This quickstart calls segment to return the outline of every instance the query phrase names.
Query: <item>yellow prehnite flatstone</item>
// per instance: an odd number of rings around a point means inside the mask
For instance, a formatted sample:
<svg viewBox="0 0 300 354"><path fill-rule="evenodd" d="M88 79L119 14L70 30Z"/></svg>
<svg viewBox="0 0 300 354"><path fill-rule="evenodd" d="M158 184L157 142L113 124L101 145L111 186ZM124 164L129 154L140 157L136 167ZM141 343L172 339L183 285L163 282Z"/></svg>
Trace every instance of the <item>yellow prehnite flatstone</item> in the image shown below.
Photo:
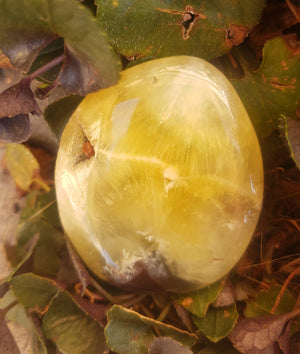
<svg viewBox="0 0 300 354"><path fill-rule="evenodd" d="M88 95L75 112L64 130L57 159L56 172L57 199L62 223L67 234L84 261L95 274L104 279L118 284L147 289L154 287L181 292L205 286L224 276L238 261L248 245L255 228L261 208L263 193L263 169L260 148L253 128L241 100L225 76L213 66L201 59L187 56L178 56L149 61L124 71L118 85Z"/></svg>

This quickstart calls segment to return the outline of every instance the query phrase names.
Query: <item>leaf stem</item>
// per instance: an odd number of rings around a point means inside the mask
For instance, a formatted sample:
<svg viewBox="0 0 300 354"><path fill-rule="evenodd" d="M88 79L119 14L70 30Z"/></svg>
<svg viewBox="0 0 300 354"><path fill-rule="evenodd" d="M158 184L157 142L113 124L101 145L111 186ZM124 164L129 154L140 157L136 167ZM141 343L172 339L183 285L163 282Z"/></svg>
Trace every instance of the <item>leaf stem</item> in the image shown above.
<svg viewBox="0 0 300 354"><path fill-rule="evenodd" d="M63 54L55 58L41 67L39 68L27 77L28 80L31 81L45 72L51 69L62 62L64 58L64 56Z"/></svg>
<svg viewBox="0 0 300 354"><path fill-rule="evenodd" d="M17 302L19 301L15 300L6 307L3 309L1 309L0 318L3 318L9 311L10 310L19 303Z"/></svg>

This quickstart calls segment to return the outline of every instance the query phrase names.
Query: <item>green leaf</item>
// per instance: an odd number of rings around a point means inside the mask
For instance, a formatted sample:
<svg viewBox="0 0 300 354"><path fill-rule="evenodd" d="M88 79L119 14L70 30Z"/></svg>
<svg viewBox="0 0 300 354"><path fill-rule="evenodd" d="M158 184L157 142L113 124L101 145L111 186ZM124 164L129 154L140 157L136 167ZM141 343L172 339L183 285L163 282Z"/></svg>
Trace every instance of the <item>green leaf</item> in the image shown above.
<svg viewBox="0 0 300 354"><path fill-rule="evenodd" d="M5 159L7 167L10 173L14 179L19 188L28 191L33 179L39 171L39 165L36 159L29 149L23 145L11 143L12 144L6 144L5 149Z"/></svg>
<svg viewBox="0 0 300 354"><path fill-rule="evenodd" d="M176 298L175 301L185 307L189 311L195 315L199 317L204 317L210 304L216 301L218 295L221 291L223 287L223 282L219 281L204 288Z"/></svg>
<svg viewBox="0 0 300 354"><path fill-rule="evenodd" d="M234 327L236 323L239 316L235 304L226 307L218 308L211 306L208 311L205 317L200 317L193 315L193 320L196 325L198 329L200 329L205 336L213 342L216 342L226 337L231 331Z"/></svg>
<svg viewBox="0 0 300 354"><path fill-rule="evenodd" d="M64 128L72 114L84 97L76 95L72 95L63 98L55 102L47 107L45 111L45 118L58 140L60 140L61 135L64 129Z"/></svg>
<svg viewBox="0 0 300 354"><path fill-rule="evenodd" d="M60 225L55 196L55 190L48 193L40 193L32 192L27 198L26 206L22 211L17 231L18 231L18 240L17 249L20 260L23 257L25 252L24 247L34 234L39 234L39 240L33 255L33 269L37 274L46 275L55 275L58 270L60 252L64 243L64 238L62 229L60 229Z"/></svg>
<svg viewBox="0 0 300 354"><path fill-rule="evenodd" d="M289 45L290 37L277 37L265 43L263 50L263 60L259 68L256 71L249 67L249 53L242 48L237 48L234 52L234 56L238 59L244 70L244 77L238 80L233 80L232 83L239 94L253 123L259 137L264 138L270 135L279 125L279 117L286 116L297 120L297 110L299 106L300 88L299 76L300 68L300 54L293 53Z"/></svg>
<svg viewBox="0 0 300 354"><path fill-rule="evenodd" d="M292 157L298 168L299 170L300 168L300 122L289 118L290 117L284 117L285 137Z"/></svg>
<svg viewBox="0 0 300 354"><path fill-rule="evenodd" d="M97 321L93 319L77 305L70 295L66 292L59 292L52 300L48 310L43 319L43 323L42 325L45 335L55 343L60 351L64 353L103 353L106 348L103 328Z"/></svg>
<svg viewBox="0 0 300 354"><path fill-rule="evenodd" d="M35 354L47 354L47 350L41 334L35 325L33 321L27 314L25 310L21 304L17 304L7 312L5 318L10 325L11 332L16 342L21 353L29 352ZM12 291L8 291L4 297L0 299L0 309L4 308L16 301L16 297L14 295ZM2 342L1 342L1 348L3 351ZM7 353L11 353L9 350Z"/></svg>
<svg viewBox="0 0 300 354"><path fill-rule="evenodd" d="M105 333L108 345L113 351L120 352L124 354L128 353L133 354L148 353L148 347L149 345L155 337L152 328L155 327L162 333L162 335L170 337L188 347L192 346L197 342L197 338L195 335L158 321L143 316L136 312L120 306L115 305L107 312L108 323L105 329Z"/></svg>
<svg viewBox="0 0 300 354"><path fill-rule="evenodd" d="M23 258L20 261L12 270L8 277L0 281L0 285L1 285L10 281L15 273L19 270L22 266L31 256L37 244L38 238L39 238L38 235L34 235L25 246L24 249L25 253Z"/></svg>
<svg viewBox="0 0 300 354"><path fill-rule="evenodd" d="M65 62L60 75L60 81L65 88L72 91L83 95L103 87L109 86L117 82L119 74L119 62L118 58L109 45L107 40L99 25L88 8L82 5L76 0L29 0L25 1L13 0L0 0L0 46L3 52L7 55L14 66L26 72L42 49L58 36L64 37L65 43Z"/></svg>
<svg viewBox="0 0 300 354"><path fill-rule="evenodd" d="M271 311L278 295L281 290L281 286L276 285L267 290L264 290L259 293L254 300L248 301L247 306L244 312L244 316L249 317L253 317L266 316L271 315ZM276 309L274 313L275 315L279 315L291 312L295 304L295 300L293 296L288 289L285 289L280 299L280 302Z"/></svg>
<svg viewBox="0 0 300 354"><path fill-rule="evenodd" d="M215 343L210 342L205 348L198 352L200 353L197 354L239 354L240 352L234 348L230 342L226 340Z"/></svg>
<svg viewBox="0 0 300 354"><path fill-rule="evenodd" d="M175 55L193 55L208 59L216 57L225 53L235 44L239 44L247 36L249 29L258 22L265 2L261 0L251 1L240 1L230 0L225 2L221 0L209 1L199 1L193 0L186 2L179 0L172 1L168 0L95 0L98 7L97 16L110 38L112 44L118 52L127 57L144 56L161 57Z"/></svg>
<svg viewBox="0 0 300 354"><path fill-rule="evenodd" d="M41 310L45 308L50 302L53 296L60 290L55 284L52 280L40 277L31 273L26 273L13 277L10 283L15 296L18 300L26 309L38 307Z"/></svg>
<svg viewBox="0 0 300 354"><path fill-rule="evenodd" d="M148 353L151 354L170 354L168 353L177 354L192 354L193 352L187 348L183 346L178 342L168 337L158 337L160 338L155 338L150 345Z"/></svg>

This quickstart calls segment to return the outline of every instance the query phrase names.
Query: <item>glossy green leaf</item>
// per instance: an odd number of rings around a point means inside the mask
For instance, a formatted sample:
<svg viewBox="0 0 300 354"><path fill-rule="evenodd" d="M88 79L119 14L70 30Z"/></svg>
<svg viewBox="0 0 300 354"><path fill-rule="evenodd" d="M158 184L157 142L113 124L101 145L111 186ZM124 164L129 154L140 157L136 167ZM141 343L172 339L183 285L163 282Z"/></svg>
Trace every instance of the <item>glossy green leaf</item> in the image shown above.
<svg viewBox="0 0 300 354"><path fill-rule="evenodd" d="M193 320L196 325L198 329L200 329L205 336L213 342L217 342L222 339L226 337L231 331L234 327L238 318L238 314L235 303L231 305L226 307L215 308L211 306L205 316L201 318L197 316L193 315Z"/></svg>
<svg viewBox="0 0 300 354"><path fill-rule="evenodd" d="M300 168L300 122L289 118L290 117L286 117L284 118L285 128L285 137L292 157L298 167L299 170Z"/></svg>
<svg viewBox="0 0 300 354"><path fill-rule="evenodd" d="M76 95L72 95L63 98L55 102L47 107L45 111L45 118L58 140L60 140L61 135L65 126L72 114L83 98L84 97Z"/></svg>
<svg viewBox="0 0 300 354"><path fill-rule="evenodd" d="M108 345L113 351L131 354L148 353L148 347L149 345L155 337L152 328L155 327L165 336L170 337L188 347L192 346L197 342L197 338L195 335L166 324L141 315L138 313L120 306L115 305L107 312L108 323L105 329L105 333Z"/></svg>
<svg viewBox="0 0 300 354"><path fill-rule="evenodd" d="M97 321L92 318L77 305L70 295L66 292L60 292L55 296L51 302L48 310L43 319L42 329L49 340L50 338L57 346L60 352L67 353L103 353L106 348L103 328Z"/></svg>
<svg viewBox="0 0 300 354"><path fill-rule="evenodd" d="M28 191L33 179L39 170L39 165L36 159L29 149L23 145L11 143L12 144L6 144L5 149L5 159L7 167L10 173L19 187L20 188L26 191Z"/></svg>
<svg viewBox="0 0 300 354"><path fill-rule="evenodd" d="M271 315L271 311L278 295L281 290L281 286L276 285L267 290L264 290L259 293L254 300L248 301L247 306L243 314L247 317L253 317L266 316ZM279 315L291 312L295 304L295 300L293 296L287 288L282 294L279 304L276 309L274 313L275 315Z"/></svg>
<svg viewBox="0 0 300 354"><path fill-rule="evenodd" d="M7 55L14 66L24 71L28 71L39 52L58 36L63 37L65 41L65 63L60 74L60 81L64 87L79 94L84 94L115 83L118 81L119 63L118 58L109 45L107 39L99 25L95 20L90 10L75 0L0 0L0 46L3 52Z"/></svg>
<svg viewBox="0 0 300 354"><path fill-rule="evenodd" d="M204 288L176 298L175 300L189 311L195 315L199 317L204 317L210 304L216 301L218 295L221 291L223 287L223 281L219 281Z"/></svg>
<svg viewBox="0 0 300 354"><path fill-rule="evenodd" d="M242 66L244 71L244 75L241 79L233 80L232 82L240 96L253 123L257 133L260 138L268 137L273 131L278 128L279 120L281 116L297 119L297 110L300 104L300 84L299 80L300 64L300 53L293 52L291 48L292 45L290 37L277 37L265 43L263 51L263 60L259 68L256 71L249 67L249 53L242 48L237 48L233 53Z"/></svg>
<svg viewBox="0 0 300 354"><path fill-rule="evenodd" d="M249 29L258 22L264 5L263 0L237 2L233 0L225 2L221 0L207 1L154 0L97 0L98 9L97 16L100 22L109 36L112 44L118 52L128 57L142 56L153 57L160 57L183 54L197 56L208 59L224 54L235 44L239 44L247 36Z"/></svg>
<svg viewBox="0 0 300 354"><path fill-rule="evenodd" d="M50 303L53 296L60 290L55 284L52 280L40 277L31 273L26 273L13 277L10 283L12 289L19 302L25 307L25 309L38 307L36 308L42 310Z"/></svg>

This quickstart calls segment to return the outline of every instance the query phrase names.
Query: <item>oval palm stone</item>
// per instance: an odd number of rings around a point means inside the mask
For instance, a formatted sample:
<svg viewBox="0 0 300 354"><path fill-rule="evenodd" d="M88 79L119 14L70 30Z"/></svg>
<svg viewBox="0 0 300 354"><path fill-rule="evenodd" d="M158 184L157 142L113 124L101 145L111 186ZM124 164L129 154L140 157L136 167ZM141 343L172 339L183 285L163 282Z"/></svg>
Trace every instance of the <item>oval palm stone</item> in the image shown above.
<svg viewBox="0 0 300 354"><path fill-rule="evenodd" d="M68 123L62 135L56 168L56 182L58 206L63 226L73 245L89 268L102 279L127 288L147 290L158 289L181 292L206 286L224 276L237 262L245 250L255 229L261 208L263 192L263 171L261 154L256 135L246 111L239 97L225 76L212 65L201 59L187 56L178 56L149 61L124 71L118 85L88 95L79 106Z"/></svg>

